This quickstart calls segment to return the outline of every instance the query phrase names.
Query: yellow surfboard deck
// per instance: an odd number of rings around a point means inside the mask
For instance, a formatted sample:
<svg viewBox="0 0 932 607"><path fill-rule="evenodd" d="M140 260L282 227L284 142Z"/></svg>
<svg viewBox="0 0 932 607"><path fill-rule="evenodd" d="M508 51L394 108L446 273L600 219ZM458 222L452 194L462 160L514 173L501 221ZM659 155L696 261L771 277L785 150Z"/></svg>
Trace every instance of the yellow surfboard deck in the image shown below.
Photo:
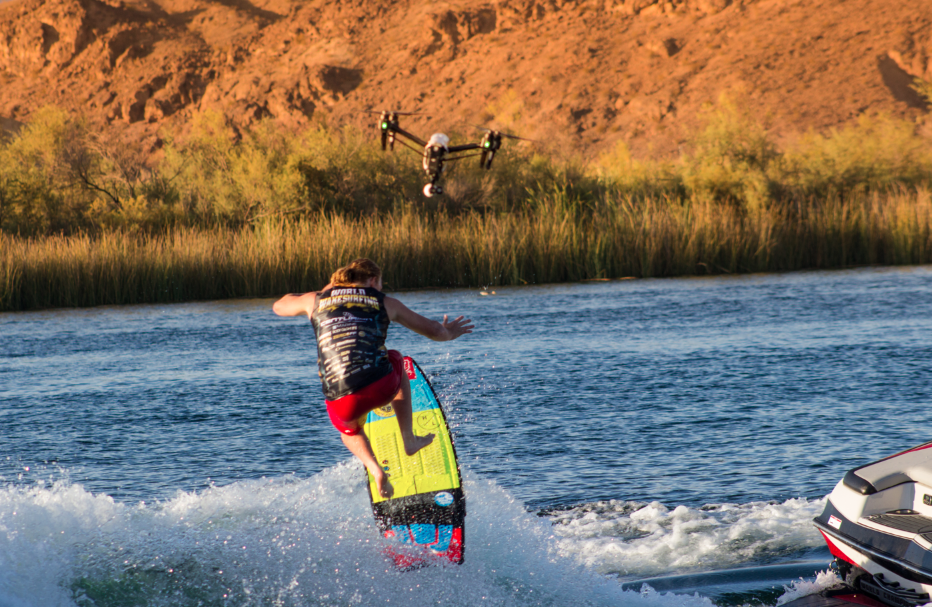
<svg viewBox="0 0 932 607"><path fill-rule="evenodd" d="M387 473L394 489L393 499L437 491L449 491L460 487L460 477L450 433L442 410L429 385L423 377L417 378L419 369L414 372L415 378L411 380L413 424L414 434L422 436L433 432L436 436L434 441L413 456L406 456L399 426L391 404L369 412L364 428L377 459ZM387 501L379 495L372 473L368 474L373 504ZM410 358L405 358L405 367L408 371Z"/></svg>
<svg viewBox="0 0 932 607"><path fill-rule="evenodd" d="M404 366L410 382L412 394L413 429L416 435L436 434L432 443L411 457L405 455L397 417L390 405L368 413L364 428L378 462L388 474L394 489L394 495L388 499L380 497L372 475L367 472L373 511L378 527L386 538L392 538L412 548L420 548L421 552L387 550L400 569L407 570L425 565L435 559L460 565L464 559L466 504L453 443L443 410L426 378L412 359L404 357Z"/></svg>

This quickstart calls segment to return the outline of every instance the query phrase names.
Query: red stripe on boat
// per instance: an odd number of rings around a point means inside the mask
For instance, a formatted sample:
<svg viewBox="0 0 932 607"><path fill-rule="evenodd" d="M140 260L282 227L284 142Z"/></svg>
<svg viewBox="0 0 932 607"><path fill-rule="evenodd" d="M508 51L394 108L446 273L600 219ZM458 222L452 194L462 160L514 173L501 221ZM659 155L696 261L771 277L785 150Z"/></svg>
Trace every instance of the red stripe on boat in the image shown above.
<svg viewBox="0 0 932 607"><path fill-rule="evenodd" d="M846 556L842 550L836 546L829 536L825 534L822 530L819 530L827 544L831 554L851 564L852 565L857 566L857 564L851 561L850 557Z"/></svg>

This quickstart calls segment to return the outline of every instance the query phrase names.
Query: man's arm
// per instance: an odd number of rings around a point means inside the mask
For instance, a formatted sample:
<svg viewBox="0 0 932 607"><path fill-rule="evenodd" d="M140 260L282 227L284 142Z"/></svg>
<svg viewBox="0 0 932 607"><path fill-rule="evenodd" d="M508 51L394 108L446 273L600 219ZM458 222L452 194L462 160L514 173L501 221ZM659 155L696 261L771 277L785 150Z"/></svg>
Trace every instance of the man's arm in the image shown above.
<svg viewBox="0 0 932 607"><path fill-rule="evenodd" d="M474 325L468 324L472 321L461 316L452 321L448 321L448 315L444 315L443 323L428 319L410 310L398 300L387 296L384 301L390 320L394 321L419 334L436 341L446 341L455 339L465 334L471 333Z"/></svg>
<svg viewBox="0 0 932 607"><path fill-rule="evenodd" d="M273 311L280 316L297 316L305 313L310 318L316 304L318 294L331 288L333 284L329 283L318 292L311 292L302 294L298 293L285 295L273 304Z"/></svg>
<svg viewBox="0 0 932 607"><path fill-rule="evenodd" d="M273 308L274 313L280 316L296 316L305 314L310 318L311 314L314 309L318 292L311 292L302 294L287 294L274 303Z"/></svg>

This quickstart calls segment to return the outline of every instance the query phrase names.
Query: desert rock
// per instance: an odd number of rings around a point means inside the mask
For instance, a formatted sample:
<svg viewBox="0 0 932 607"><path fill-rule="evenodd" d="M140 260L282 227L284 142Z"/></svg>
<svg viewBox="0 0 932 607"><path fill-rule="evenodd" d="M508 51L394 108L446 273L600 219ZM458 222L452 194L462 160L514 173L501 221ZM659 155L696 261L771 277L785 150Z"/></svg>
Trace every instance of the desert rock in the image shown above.
<svg viewBox="0 0 932 607"><path fill-rule="evenodd" d="M589 157L624 141L635 155L672 155L702 123L703 110L725 93L737 95L777 138L800 132L836 128L865 113L881 112L923 122L929 110L928 101L916 88L917 80L932 82L932 4L902 0L468 0L446 2L355 0L342 2L274 0L235 3L206 0L10 0L0 4L0 119L22 123L46 103L64 107L101 124L126 123L152 139L164 129L183 131L199 111L216 110L241 127L269 118L292 130L318 122L367 128L374 121L364 110L398 109L423 113L406 119L405 126L426 136L434 129L466 135L475 124L504 128Z"/></svg>

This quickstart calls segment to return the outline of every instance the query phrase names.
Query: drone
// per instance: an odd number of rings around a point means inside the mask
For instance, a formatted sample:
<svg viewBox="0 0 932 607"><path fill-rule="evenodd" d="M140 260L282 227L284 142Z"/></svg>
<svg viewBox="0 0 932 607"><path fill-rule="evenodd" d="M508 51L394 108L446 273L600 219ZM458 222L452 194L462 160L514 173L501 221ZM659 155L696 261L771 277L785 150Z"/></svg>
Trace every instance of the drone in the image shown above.
<svg viewBox="0 0 932 607"><path fill-rule="evenodd" d="M449 137L442 133L435 133L426 141L399 127L399 115L418 115L412 112L382 111L378 125L381 136L381 146L383 151L393 151L396 141L414 151L422 156L422 166L429 180L423 189L423 194L427 197L444 194L440 183L445 163L472 157L479 157L480 169L490 169L496 152L501 148L503 138L531 141L520 137L493 130L485 129L485 133L479 142L451 146ZM406 139L420 147L422 151L404 141Z"/></svg>

